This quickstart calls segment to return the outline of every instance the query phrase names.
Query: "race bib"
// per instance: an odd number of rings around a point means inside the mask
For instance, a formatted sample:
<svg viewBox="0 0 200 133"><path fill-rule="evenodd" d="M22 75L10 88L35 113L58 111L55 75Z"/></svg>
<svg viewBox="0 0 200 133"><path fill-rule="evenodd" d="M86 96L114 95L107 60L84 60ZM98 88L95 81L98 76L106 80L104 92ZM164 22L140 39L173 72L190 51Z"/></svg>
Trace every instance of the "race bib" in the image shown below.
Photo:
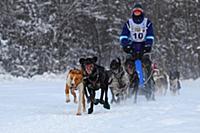
<svg viewBox="0 0 200 133"><path fill-rule="evenodd" d="M145 39L147 31L147 26L146 28L147 22L147 18L145 18L141 24L138 24L134 23L132 19L129 19L129 27L128 27L131 34L131 37L132 41L138 42L142 42L146 40Z"/></svg>

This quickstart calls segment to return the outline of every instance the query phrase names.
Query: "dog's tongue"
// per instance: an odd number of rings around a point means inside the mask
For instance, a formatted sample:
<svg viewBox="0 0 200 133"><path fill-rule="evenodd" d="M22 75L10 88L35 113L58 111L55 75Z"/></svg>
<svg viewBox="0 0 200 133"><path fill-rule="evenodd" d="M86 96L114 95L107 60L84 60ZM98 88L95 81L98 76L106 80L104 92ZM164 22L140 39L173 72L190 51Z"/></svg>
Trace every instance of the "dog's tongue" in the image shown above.
<svg viewBox="0 0 200 133"><path fill-rule="evenodd" d="M88 73L92 72L91 71L91 64L87 64L86 67L87 74Z"/></svg>

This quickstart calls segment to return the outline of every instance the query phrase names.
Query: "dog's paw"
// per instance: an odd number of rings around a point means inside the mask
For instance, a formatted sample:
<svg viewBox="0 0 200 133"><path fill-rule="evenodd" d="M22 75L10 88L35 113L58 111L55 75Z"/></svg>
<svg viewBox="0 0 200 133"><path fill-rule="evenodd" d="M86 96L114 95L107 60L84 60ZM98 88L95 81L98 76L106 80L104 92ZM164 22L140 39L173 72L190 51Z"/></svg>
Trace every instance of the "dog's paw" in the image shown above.
<svg viewBox="0 0 200 133"><path fill-rule="evenodd" d="M107 109L110 109L110 106L108 102L105 102L103 107Z"/></svg>
<svg viewBox="0 0 200 133"><path fill-rule="evenodd" d="M94 99L94 104L97 105L101 102L100 101L99 99Z"/></svg>
<svg viewBox="0 0 200 133"><path fill-rule="evenodd" d="M79 112L77 112L76 115L79 116L82 114Z"/></svg>
<svg viewBox="0 0 200 133"><path fill-rule="evenodd" d="M69 103L70 101L70 99L66 99L66 103Z"/></svg>
<svg viewBox="0 0 200 133"><path fill-rule="evenodd" d="M91 114L93 111L93 109L91 108L88 109L88 114Z"/></svg>

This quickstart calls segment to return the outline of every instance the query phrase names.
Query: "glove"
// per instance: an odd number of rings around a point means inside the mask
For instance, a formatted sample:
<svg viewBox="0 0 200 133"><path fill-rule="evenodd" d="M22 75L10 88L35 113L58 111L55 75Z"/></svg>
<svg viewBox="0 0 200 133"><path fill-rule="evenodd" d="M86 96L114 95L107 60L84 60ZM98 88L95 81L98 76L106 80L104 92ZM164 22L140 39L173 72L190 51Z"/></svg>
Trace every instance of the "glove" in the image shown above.
<svg viewBox="0 0 200 133"><path fill-rule="evenodd" d="M148 44L145 44L144 49L144 53L150 53L152 48L152 45Z"/></svg>

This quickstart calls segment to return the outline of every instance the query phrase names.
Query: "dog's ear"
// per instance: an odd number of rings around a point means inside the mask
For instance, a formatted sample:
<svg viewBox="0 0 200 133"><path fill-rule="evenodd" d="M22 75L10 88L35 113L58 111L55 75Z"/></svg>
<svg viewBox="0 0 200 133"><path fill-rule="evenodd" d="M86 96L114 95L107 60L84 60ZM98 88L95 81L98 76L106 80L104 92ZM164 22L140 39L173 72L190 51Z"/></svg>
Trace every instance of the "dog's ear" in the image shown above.
<svg viewBox="0 0 200 133"><path fill-rule="evenodd" d="M96 63L98 58L95 56L92 58L93 63Z"/></svg>
<svg viewBox="0 0 200 133"><path fill-rule="evenodd" d="M118 62L121 66L121 59L118 57L117 58Z"/></svg>
<svg viewBox="0 0 200 133"><path fill-rule="evenodd" d="M79 61L80 64L83 64L85 60L84 58L80 58Z"/></svg>
<svg viewBox="0 0 200 133"><path fill-rule="evenodd" d="M72 71L72 69L70 69L68 73L71 73Z"/></svg>

